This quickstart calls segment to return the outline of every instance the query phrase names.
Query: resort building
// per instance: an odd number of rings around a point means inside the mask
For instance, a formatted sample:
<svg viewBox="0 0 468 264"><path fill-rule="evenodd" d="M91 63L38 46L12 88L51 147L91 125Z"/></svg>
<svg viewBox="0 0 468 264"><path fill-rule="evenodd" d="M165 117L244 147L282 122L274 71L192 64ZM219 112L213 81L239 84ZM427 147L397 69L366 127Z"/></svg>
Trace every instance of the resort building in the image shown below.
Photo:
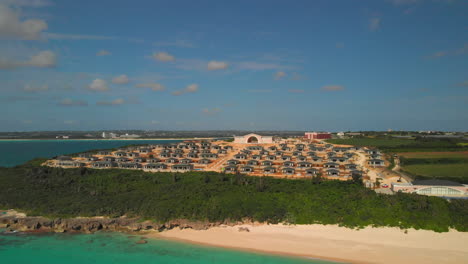
<svg viewBox="0 0 468 264"><path fill-rule="evenodd" d="M272 144L273 142L273 137L271 136L263 136L256 134L251 133L243 136L235 136L234 139L234 143L243 144Z"/></svg>
<svg viewBox="0 0 468 264"><path fill-rule="evenodd" d="M176 164L171 166L172 170L179 171L189 171L193 170L193 165L191 164Z"/></svg>
<svg viewBox="0 0 468 264"><path fill-rule="evenodd" d="M461 184L456 182L444 180L417 180L410 183L392 183L391 188L394 192L415 193L422 195L436 196L447 197L468 197L468 185Z"/></svg>
<svg viewBox="0 0 468 264"><path fill-rule="evenodd" d="M374 166L378 167L376 166L385 166L385 162L383 160L377 159L372 159L367 161L368 165Z"/></svg>
<svg viewBox="0 0 468 264"><path fill-rule="evenodd" d="M314 139L331 139L331 133L327 132L306 132L304 138L311 140Z"/></svg>

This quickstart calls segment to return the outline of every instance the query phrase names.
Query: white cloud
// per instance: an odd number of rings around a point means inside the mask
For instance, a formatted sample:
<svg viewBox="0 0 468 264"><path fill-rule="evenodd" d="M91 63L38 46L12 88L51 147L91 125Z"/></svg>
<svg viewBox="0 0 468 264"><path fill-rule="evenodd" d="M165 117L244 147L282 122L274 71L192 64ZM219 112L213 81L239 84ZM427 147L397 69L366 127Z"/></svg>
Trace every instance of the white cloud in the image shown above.
<svg viewBox="0 0 468 264"><path fill-rule="evenodd" d="M184 40L177 40L172 42L162 41L158 42L154 42L153 45L161 47L167 46L171 46L185 48L193 48L194 46L191 42Z"/></svg>
<svg viewBox="0 0 468 264"><path fill-rule="evenodd" d="M302 89L289 89L288 92L291 93L303 93L306 91Z"/></svg>
<svg viewBox="0 0 468 264"><path fill-rule="evenodd" d="M321 89L321 90L326 91L340 91L345 89L345 87L340 85L329 85L327 86L323 86Z"/></svg>
<svg viewBox="0 0 468 264"><path fill-rule="evenodd" d="M413 4L421 2L421 0L390 0L388 1L395 5L404 5Z"/></svg>
<svg viewBox="0 0 468 264"><path fill-rule="evenodd" d="M59 103L59 105L64 106L86 106L89 104L85 101L81 100L75 100L68 98L63 98Z"/></svg>
<svg viewBox="0 0 468 264"><path fill-rule="evenodd" d="M286 76L286 73L282 71L279 71L275 73L274 78L275 80L279 80Z"/></svg>
<svg viewBox="0 0 468 264"><path fill-rule="evenodd" d="M98 79L93 80L91 84L88 87L89 90L98 91L108 91L109 89L109 88L106 81L98 78Z"/></svg>
<svg viewBox="0 0 468 264"><path fill-rule="evenodd" d="M8 5L22 7L20 6L29 7L42 7L52 5L52 4L50 1L46 0L0 0L0 4L4 4Z"/></svg>
<svg viewBox="0 0 468 264"><path fill-rule="evenodd" d="M13 69L21 67L32 67L47 68L54 67L56 64L56 56L54 52L46 50L48 51L42 51L37 54L32 56L28 61L17 61L6 59L4 59L0 58L0 69Z"/></svg>
<svg viewBox="0 0 468 264"><path fill-rule="evenodd" d="M373 32L379 30L381 22L381 19L378 17L374 17L369 20L369 30Z"/></svg>
<svg viewBox="0 0 468 264"><path fill-rule="evenodd" d="M211 108L213 109L206 108L202 109L202 113L206 114L207 115L212 115L220 113L223 110L217 107L215 108Z"/></svg>
<svg viewBox="0 0 468 264"><path fill-rule="evenodd" d="M160 122L155 120L151 120L150 123L150 124L155 125L161 124L160 123Z"/></svg>
<svg viewBox="0 0 468 264"><path fill-rule="evenodd" d="M64 124L69 125L73 125L77 123L77 121L75 120L64 120Z"/></svg>
<svg viewBox="0 0 468 264"><path fill-rule="evenodd" d="M209 63L208 61L207 69L210 70L218 70L227 69L229 67L228 63L220 61L210 61Z"/></svg>
<svg viewBox="0 0 468 264"><path fill-rule="evenodd" d="M72 40L85 40L83 39L92 40L109 40L118 39L115 37L109 36L89 35L70 34L52 33L48 32L44 32L41 36L46 39L63 40L63 39Z"/></svg>
<svg viewBox="0 0 468 264"><path fill-rule="evenodd" d="M464 55L468 53L468 44L467 42L464 46L457 49L452 50L438 51L426 57L430 58L437 58L454 55L455 56Z"/></svg>
<svg viewBox="0 0 468 264"><path fill-rule="evenodd" d="M164 62L174 61L175 59L176 58L172 55L168 53L164 52L161 52L157 53L153 53L153 56L152 54L153 59Z"/></svg>
<svg viewBox="0 0 468 264"><path fill-rule="evenodd" d="M178 96L181 95L188 93L194 93L198 91L199 87L199 85L197 84L189 84L185 89L177 91L172 92L172 95Z"/></svg>
<svg viewBox="0 0 468 264"><path fill-rule="evenodd" d="M187 86L185 90L186 92L190 93L197 92L199 87L197 84L191 84Z"/></svg>
<svg viewBox="0 0 468 264"><path fill-rule="evenodd" d="M47 24L44 20L38 19L29 19L22 21L20 19L20 14L14 11L6 5L0 4L0 38L14 39L29 40L34 40L39 39L42 32L48 28Z"/></svg>
<svg viewBox="0 0 468 264"><path fill-rule="evenodd" d="M37 86L29 85L31 84L26 84L23 88L23 90L28 92L32 92L47 91L49 89L48 85Z"/></svg>
<svg viewBox="0 0 468 264"><path fill-rule="evenodd" d="M250 89L252 90L247 90L247 92L252 93L269 93L273 91L270 89Z"/></svg>
<svg viewBox="0 0 468 264"><path fill-rule="evenodd" d="M56 63L56 55L51 51L42 51L36 55L32 56L29 62L30 67L31 66L38 67L54 67Z"/></svg>
<svg viewBox="0 0 468 264"><path fill-rule="evenodd" d="M165 89L165 88L162 84L156 83L142 83L135 86L138 88L150 88L154 91L164 91Z"/></svg>
<svg viewBox="0 0 468 264"><path fill-rule="evenodd" d="M256 71L261 70L278 70L286 68L290 68L289 67L278 64L272 63L261 63L253 61L244 61L246 62L241 62L237 64L237 68L238 68L241 70L252 70Z"/></svg>
<svg viewBox="0 0 468 264"><path fill-rule="evenodd" d="M112 79L112 82L116 84L127 84L129 81L129 77L128 79L127 75L123 74L123 75L118 76Z"/></svg>
<svg viewBox="0 0 468 264"><path fill-rule="evenodd" d="M125 103L125 100L121 98L118 98L120 99L116 99L111 101L100 101L95 104L100 105L110 105L108 106L115 105L121 105Z"/></svg>
<svg viewBox="0 0 468 264"><path fill-rule="evenodd" d="M106 50L101 50L97 52L96 55L97 56L106 56L111 55L111 52L110 52Z"/></svg>

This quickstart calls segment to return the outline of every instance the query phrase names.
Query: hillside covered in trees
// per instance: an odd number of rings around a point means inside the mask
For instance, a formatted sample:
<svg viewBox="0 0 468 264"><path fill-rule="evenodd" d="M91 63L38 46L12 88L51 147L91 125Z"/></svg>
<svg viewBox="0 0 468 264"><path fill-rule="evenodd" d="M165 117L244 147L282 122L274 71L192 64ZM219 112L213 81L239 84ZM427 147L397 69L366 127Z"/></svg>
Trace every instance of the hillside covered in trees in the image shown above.
<svg viewBox="0 0 468 264"><path fill-rule="evenodd" d="M220 221L236 221L245 219L272 223L285 222L295 224L338 224L349 227L378 226L389 226L446 231L450 228L455 228L460 231L468 231L468 200L453 200L449 202L444 199L413 194L382 195L365 188L358 182L323 181L319 179L290 180L206 172L174 173L148 173L140 171L124 170L63 169L59 168L40 167L38 161L11 168L0 168L0 208L25 210L28 214L55 217L97 216L109 216L116 217L124 215L160 222L176 219L200 220L213 222Z"/></svg>

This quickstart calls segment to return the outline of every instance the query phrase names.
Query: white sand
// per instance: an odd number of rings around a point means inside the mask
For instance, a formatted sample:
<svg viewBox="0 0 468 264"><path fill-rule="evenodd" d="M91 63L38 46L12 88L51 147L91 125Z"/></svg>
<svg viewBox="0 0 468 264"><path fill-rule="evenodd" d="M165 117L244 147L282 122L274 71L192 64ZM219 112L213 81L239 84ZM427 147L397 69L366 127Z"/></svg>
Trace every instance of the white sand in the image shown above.
<svg viewBox="0 0 468 264"><path fill-rule="evenodd" d="M402 263L422 264L435 263L439 264L446 263L468 263L468 233L454 231L443 233L410 229L407 234L397 228L367 228L360 230L354 230L333 225L300 225L296 226L278 225L244 225L232 227L216 227L208 230L176 229L153 234L152 236L189 241L202 244L248 250L268 252L278 254L304 256L355 263ZM250 232L238 232L240 226L249 228Z"/></svg>

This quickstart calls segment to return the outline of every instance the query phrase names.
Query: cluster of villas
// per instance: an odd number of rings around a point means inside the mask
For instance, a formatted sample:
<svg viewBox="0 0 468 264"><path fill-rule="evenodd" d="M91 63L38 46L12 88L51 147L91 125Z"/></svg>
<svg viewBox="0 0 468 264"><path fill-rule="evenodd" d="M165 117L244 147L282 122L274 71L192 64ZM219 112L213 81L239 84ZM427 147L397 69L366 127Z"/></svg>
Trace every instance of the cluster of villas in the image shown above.
<svg viewBox="0 0 468 264"><path fill-rule="evenodd" d="M366 149L365 151L368 156L367 164L370 166L375 167L381 167L385 166L385 162L382 158L382 155L380 151L376 149Z"/></svg>
<svg viewBox="0 0 468 264"><path fill-rule="evenodd" d="M186 141L178 143L163 145L150 145L139 147L130 147L114 151L105 150L92 153L83 153L75 157L61 156L49 162L48 165L62 167L86 167L102 169L116 168L129 169L139 169L147 171L170 171L183 172L195 170L208 171L218 171L228 173L241 173L260 176L265 175L282 177L289 176L321 176L326 178L347 180L357 175L362 176L362 168L353 162L355 156L360 147L340 147L320 142L312 142L304 140L275 140L271 137L267 137L254 134L236 137L233 143L213 141ZM374 166L384 166L384 161L380 159L380 153L376 150L365 150L369 156L368 164Z"/></svg>
<svg viewBox="0 0 468 264"><path fill-rule="evenodd" d="M292 144L283 143L266 147L258 145L247 146L241 150L230 159L225 162L224 171L232 173L243 173L255 175L286 176L290 175L299 176L326 176L327 178L348 179L354 175L363 175L358 165L354 164L351 160L356 153L351 152L358 149L354 147L347 148L341 147L335 147L330 144L309 144L307 145L302 143Z"/></svg>
<svg viewBox="0 0 468 264"><path fill-rule="evenodd" d="M203 170L219 158L224 156L232 151L232 146L212 144L213 143L205 141L199 142L191 141L189 142L181 142L176 144L158 145L150 145L143 147L132 147L115 151L109 151L105 150L94 153L80 153L78 157L60 156L55 159L53 165L61 167L86 167L107 169L110 168L135 169L141 169L151 171L182 171Z"/></svg>

